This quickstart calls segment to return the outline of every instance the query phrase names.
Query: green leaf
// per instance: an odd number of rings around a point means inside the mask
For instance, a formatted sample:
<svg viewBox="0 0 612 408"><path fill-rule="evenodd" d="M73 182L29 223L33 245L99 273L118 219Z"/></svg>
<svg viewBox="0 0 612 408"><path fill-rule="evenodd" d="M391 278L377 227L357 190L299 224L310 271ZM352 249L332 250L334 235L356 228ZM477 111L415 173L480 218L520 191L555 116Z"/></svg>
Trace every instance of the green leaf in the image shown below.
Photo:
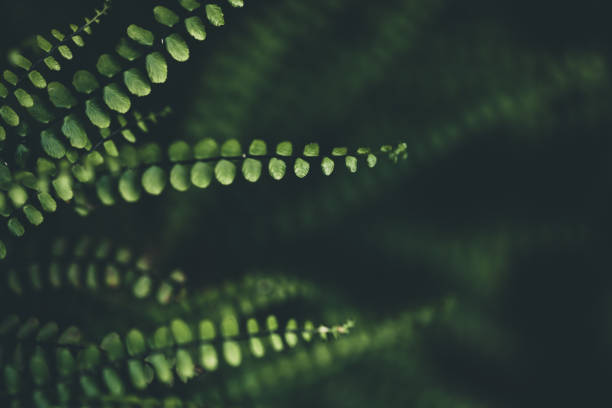
<svg viewBox="0 0 612 408"><path fill-rule="evenodd" d="M60 377L68 377L74 372L76 364L74 358L69 350L65 348L58 348L56 352L57 371Z"/></svg>
<svg viewBox="0 0 612 408"><path fill-rule="evenodd" d="M52 339L56 337L59 332L59 326L54 322L49 322L42 327L39 331L35 339L39 342L51 341Z"/></svg>
<svg viewBox="0 0 612 408"><path fill-rule="evenodd" d="M367 158L366 160L369 167L371 168L375 167L375 166L377 162L377 157L373 154L368 154Z"/></svg>
<svg viewBox="0 0 612 408"><path fill-rule="evenodd" d="M348 153L348 149L345 147L337 147L332 149L332 156L343 156L347 154Z"/></svg>
<svg viewBox="0 0 612 408"><path fill-rule="evenodd" d="M124 200L128 202L135 202L139 200L141 192L140 191L137 175L134 170L126 170L122 175L119 181L119 191Z"/></svg>
<svg viewBox="0 0 612 408"><path fill-rule="evenodd" d="M41 224L43 222L44 218L41 212L33 206L29 204L28 204L23 207L23 211L26 217L30 223L37 226Z"/></svg>
<svg viewBox="0 0 612 408"><path fill-rule="evenodd" d="M127 33L130 38L138 43L142 45L148 46L152 46L154 41L154 36L152 32L148 30L134 24L131 24L127 29Z"/></svg>
<svg viewBox="0 0 612 408"><path fill-rule="evenodd" d="M170 330L168 327L162 326L156 330L153 336L152 343L152 348L157 349L162 349L170 347L174 345L174 341Z"/></svg>
<svg viewBox="0 0 612 408"><path fill-rule="evenodd" d="M176 164L172 169L170 175L170 184L178 191L184 191L188 190L190 185L189 182L189 171L187 165Z"/></svg>
<svg viewBox="0 0 612 408"><path fill-rule="evenodd" d="M23 226L19 220L13 217L9 219L8 224L7 223L10 232L14 235L18 237L24 236L25 230Z"/></svg>
<svg viewBox="0 0 612 408"><path fill-rule="evenodd" d="M16 369L12 366L8 364L4 366L4 370L5 388L8 395L14 395L18 393L20 388L20 375Z"/></svg>
<svg viewBox="0 0 612 408"><path fill-rule="evenodd" d="M43 51L48 52L52 49L53 45L46 39L40 35L37 35L36 37L36 41L38 45Z"/></svg>
<svg viewBox="0 0 612 408"><path fill-rule="evenodd" d="M197 16L192 16L185 19L185 23L186 29L191 36L198 41L202 41L206 39L206 30L204 24L201 19Z"/></svg>
<svg viewBox="0 0 612 408"><path fill-rule="evenodd" d="M223 354L226 361L230 366L236 367L240 365L242 360L242 355L241 351L240 346L237 342L233 341L225 341L223 344Z"/></svg>
<svg viewBox="0 0 612 408"><path fill-rule="evenodd" d="M191 180L192 184L199 188L205 188L209 186L211 182L213 175L213 171L212 167L209 163L199 162L192 167L191 172Z"/></svg>
<svg viewBox="0 0 612 408"><path fill-rule="evenodd" d="M71 38L74 44L78 46L79 47L84 47L85 44L83 38L79 35L73 35Z"/></svg>
<svg viewBox="0 0 612 408"><path fill-rule="evenodd" d="M138 58L143 54L140 49L136 47L134 43L125 38L121 38L118 44L115 49L116 53L120 56L128 61L133 61Z"/></svg>
<svg viewBox="0 0 612 408"><path fill-rule="evenodd" d="M303 178L309 173L310 165L309 163L301 158L297 158L294 164L294 172L297 177L302 178Z"/></svg>
<svg viewBox="0 0 612 408"><path fill-rule="evenodd" d="M166 82L167 78L167 64L165 59L163 55L159 52L154 52L147 55L145 64L148 76L152 83L156 83L157 84Z"/></svg>
<svg viewBox="0 0 612 408"><path fill-rule="evenodd" d="M34 70L30 72L29 71L28 76L31 82L34 86L38 88L43 89L47 87L47 83L43 76L38 71Z"/></svg>
<svg viewBox="0 0 612 408"><path fill-rule="evenodd" d="M76 105L77 101L68 89L63 84L54 81L49 83L47 89L49 97L53 105L59 108L64 108L69 109Z"/></svg>
<svg viewBox="0 0 612 408"><path fill-rule="evenodd" d="M167 26L172 27L179 22L179 18L177 14L173 11L165 7L161 6L156 6L153 10L155 20L162 24Z"/></svg>
<svg viewBox="0 0 612 408"><path fill-rule="evenodd" d="M72 187L72 181L69 175L65 174L62 174L53 180L52 184L59 198L65 201L69 201L73 198L74 194Z"/></svg>
<svg viewBox="0 0 612 408"><path fill-rule="evenodd" d="M78 328L74 326L71 326L64 330L58 339L58 344L63 345L76 345L80 343L82 336L82 334Z"/></svg>
<svg viewBox="0 0 612 408"><path fill-rule="evenodd" d="M152 281L150 277L146 275L142 275L134 284L133 289L133 293L136 298L141 299L145 298L150 294L152 286Z"/></svg>
<svg viewBox="0 0 612 408"><path fill-rule="evenodd" d="M197 143L194 148L194 158L199 159L204 159L213 158L219 155L219 148L217 142L213 139L209 138L205 138Z"/></svg>
<svg viewBox="0 0 612 408"><path fill-rule="evenodd" d="M101 353L99 349L93 345L88 346L79 353L77 360L77 364L79 369L85 371L90 371L96 368L100 364L101 360Z"/></svg>
<svg viewBox="0 0 612 408"><path fill-rule="evenodd" d="M168 384L172 384L173 376L171 371L171 367L164 355L158 353L147 357L147 361L151 363L155 369L158 379L163 383Z"/></svg>
<svg viewBox="0 0 612 408"><path fill-rule="evenodd" d="M287 141L285 141L278 144L276 149L276 153L281 156L290 156L293 154L293 150L292 143Z"/></svg>
<svg viewBox="0 0 612 408"><path fill-rule="evenodd" d="M173 142L168 149L168 155L169 159L173 162L184 161L190 160L192 158L191 149L189 145L185 141L179 140L180 141Z"/></svg>
<svg viewBox="0 0 612 408"><path fill-rule="evenodd" d="M52 29L51 32L52 36L54 37L61 42L62 41L64 40L65 36L65 35L60 32L60 31L56 29Z"/></svg>
<svg viewBox="0 0 612 408"><path fill-rule="evenodd" d="M115 144L113 140L108 140L103 143L105 150L109 156L114 157L118 157L119 153Z"/></svg>
<svg viewBox="0 0 612 408"><path fill-rule="evenodd" d="M209 371L213 371L217 369L218 365L218 358L217 353L215 349L211 344L205 344L200 346L200 362L205 369Z"/></svg>
<svg viewBox="0 0 612 408"><path fill-rule="evenodd" d="M69 47L65 45L60 45L58 48L58 50L64 59L70 60L73 58L73 54Z"/></svg>
<svg viewBox="0 0 612 408"><path fill-rule="evenodd" d="M268 165L268 169L271 176L276 180L280 180L284 177L286 170L286 164L283 160L276 158L271 158Z"/></svg>
<svg viewBox="0 0 612 408"><path fill-rule="evenodd" d="M215 177L221 184L226 186L232 184L235 178L236 172L236 166L231 162L227 160L220 160L215 167Z"/></svg>
<svg viewBox="0 0 612 408"><path fill-rule="evenodd" d="M255 156L265 156L267 153L267 149L266 144L265 142L261 140L255 139L255 141L254 139L249 147L249 154Z"/></svg>
<svg viewBox="0 0 612 408"><path fill-rule="evenodd" d="M0 161L0 186L10 183L12 181L12 177L10 169L4 164Z"/></svg>
<svg viewBox="0 0 612 408"><path fill-rule="evenodd" d="M193 341L193 337L192 332L188 325L184 321L180 319L175 319L171 322L170 327L171 331L176 342L179 345L188 343Z"/></svg>
<svg viewBox="0 0 612 408"><path fill-rule="evenodd" d="M242 155L242 149L240 143L235 139L230 139L223 143L221 147L221 157L237 157Z"/></svg>
<svg viewBox="0 0 612 408"><path fill-rule="evenodd" d="M64 145L57 137L53 131L54 130L46 129L41 132L41 144L45 152L51 157L57 159L61 159L66 154L66 149Z"/></svg>
<svg viewBox="0 0 612 408"><path fill-rule="evenodd" d="M99 84L97 80L94 75L87 71L83 70L78 70L75 74L73 78L73 85L77 91L82 93L89 94L98 88L99 88Z"/></svg>
<svg viewBox="0 0 612 408"><path fill-rule="evenodd" d="M53 57L52 56L48 56L43 60L46 66L52 71L60 71L61 67L61 66L57 60Z"/></svg>
<svg viewBox="0 0 612 408"><path fill-rule="evenodd" d="M111 368L105 368L102 373L102 376L107 387L111 394L117 396L123 394L124 390L123 384L120 376L116 372L116 371Z"/></svg>
<svg viewBox="0 0 612 408"><path fill-rule="evenodd" d="M135 360L129 360L128 363L128 372L133 385L137 389L141 390L146 388L148 383L145 375L145 371L142 362Z"/></svg>
<svg viewBox="0 0 612 408"><path fill-rule="evenodd" d="M5 70L3 73L4 79L11 84L15 86L17 85L19 79L17 75L13 72L9 70Z"/></svg>
<svg viewBox="0 0 612 408"><path fill-rule="evenodd" d="M279 327L277 318L273 315L269 315L266 320L266 325L268 330L271 331L277 331Z"/></svg>
<svg viewBox="0 0 612 408"><path fill-rule="evenodd" d="M120 113L125 114L130 110L131 106L131 102L129 98L123 91L119 85L115 84L111 84L104 87L103 95L104 101L109 108Z"/></svg>
<svg viewBox="0 0 612 408"><path fill-rule="evenodd" d="M232 7L243 7L244 5L244 1L242 0L228 0Z"/></svg>
<svg viewBox="0 0 612 408"><path fill-rule="evenodd" d="M247 181L254 182L258 181L261 175L262 169L262 164L260 160L252 159L253 158L248 158L243 161L242 172L244 177Z"/></svg>
<svg viewBox="0 0 612 408"><path fill-rule="evenodd" d="M9 191L8 194L12 201L14 206L19 209L23 204L25 204L28 198L28 197L27 193L24 188L18 185L14 185Z"/></svg>
<svg viewBox="0 0 612 408"><path fill-rule="evenodd" d="M195 10L201 6L199 2L196 0L179 0L179 4L180 3L182 7L191 12Z"/></svg>
<svg viewBox="0 0 612 408"><path fill-rule="evenodd" d="M195 376L195 366L189 353L185 350L179 349L176 355L176 370L179 377L183 382L187 382L187 381Z"/></svg>
<svg viewBox="0 0 612 408"><path fill-rule="evenodd" d="M95 381L90 377L86 375L82 375L79 379L80 384L85 396L89 398L96 398L100 395L100 391L97 386Z"/></svg>
<svg viewBox="0 0 612 408"><path fill-rule="evenodd" d="M218 27L225 24L223 12L221 8L217 5L211 4L207 4L205 8L206 15L211 24Z"/></svg>
<svg viewBox="0 0 612 408"><path fill-rule="evenodd" d="M33 106L34 104L34 100L33 100L31 95L24 90L20 88L19 88L15 90L14 94L20 105L27 108Z"/></svg>
<svg viewBox="0 0 612 408"><path fill-rule="evenodd" d="M113 193L113 182L109 176L102 176L96 183L96 192L100 200L103 204L108 206L113 205L115 201Z"/></svg>
<svg viewBox="0 0 612 408"><path fill-rule="evenodd" d="M20 123L20 119L16 112L10 107L7 105L3 105L0 109L0 117L10 126L17 127Z"/></svg>
<svg viewBox="0 0 612 408"><path fill-rule="evenodd" d="M131 329L128 333L126 337L126 345L129 356L134 356L142 354L146 351L146 346L144 337L141 332L135 329Z"/></svg>
<svg viewBox="0 0 612 408"><path fill-rule="evenodd" d="M30 70L32 66L32 62L17 51L13 50L8 52L8 59L10 63L26 71Z"/></svg>
<svg viewBox="0 0 612 408"><path fill-rule="evenodd" d="M91 99L86 101L85 106L85 112L88 118L92 124L102 129L110 127L111 120L110 116L99 101L95 99Z"/></svg>
<svg viewBox="0 0 612 408"><path fill-rule="evenodd" d="M142 179L142 183L144 190L148 193L152 195L160 195L163 191L165 187L166 183L166 175L165 171L161 168L157 166L152 166L146 170L143 174Z"/></svg>
<svg viewBox="0 0 612 408"><path fill-rule="evenodd" d="M50 377L50 373L48 365L45 358L44 353L41 347L37 347L35 352L31 358L29 366L33 381L38 386L42 386L48 381Z"/></svg>
<svg viewBox="0 0 612 408"><path fill-rule="evenodd" d="M99 57L96 67L99 73L109 78L113 77L116 74L121 71L121 66L115 57L108 54L104 54Z"/></svg>
<svg viewBox="0 0 612 408"><path fill-rule="evenodd" d="M84 129L82 125L78 119L76 115L72 114L65 117L63 123L61 130L64 135L68 138L72 146L78 149L82 149L86 147L90 142Z"/></svg>
<svg viewBox="0 0 612 408"><path fill-rule="evenodd" d="M322 172L323 170L324 175L328 176L332 174L334 169L335 164L333 160L327 157L323 157L321 164Z"/></svg>
<svg viewBox="0 0 612 408"><path fill-rule="evenodd" d="M199 338L202 340L211 340L215 339L216 335L215 327L212 321L208 320L202 320L199 325Z"/></svg>
<svg viewBox="0 0 612 408"><path fill-rule="evenodd" d="M111 333L104 337L100 344L100 348L105 351L107 356L110 361L115 361L121 359L124 355L124 349L121 340L120 336L116 333Z"/></svg>
<svg viewBox="0 0 612 408"><path fill-rule="evenodd" d="M345 160L345 164L351 173L356 173L357 171L357 159L353 156L346 156Z"/></svg>
<svg viewBox="0 0 612 408"><path fill-rule="evenodd" d="M138 68L133 68L129 70L124 72L124 82L128 90L133 94L140 97L149 95L151 92L151 86L147 80L145 76Z"/></svg>
<svg viewBox="0 0 612 408"><path fill-rule="evenodd" d="M45 192L42 192L38 194L38 199L40 203L43 210L47 212L55 212L57 208L57 204L56 202L51 195Z"/></svg>
<svg viewBox="0 0 612 408"><path fill-rule="evenodd" d="M174 33L165 38L166 49L173 59L179 62L184 62L188 60L190 55L190 51L188 46L184 39L177 33Z"/></svg>

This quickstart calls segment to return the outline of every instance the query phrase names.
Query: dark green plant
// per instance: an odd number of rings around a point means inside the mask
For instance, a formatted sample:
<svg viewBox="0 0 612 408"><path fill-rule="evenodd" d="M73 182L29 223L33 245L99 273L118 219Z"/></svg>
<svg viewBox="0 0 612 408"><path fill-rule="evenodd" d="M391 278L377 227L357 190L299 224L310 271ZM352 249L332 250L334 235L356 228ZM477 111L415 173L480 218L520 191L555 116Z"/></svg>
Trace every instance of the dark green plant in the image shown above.
<svg viewBox="0 0 612 408"><path fill-rule="evenodd" d="M551 390L563 382L553 363L572 356L564 351L550 356L536 344L559 344L538 331L554 314L589 302L565 303L574 293L560 295L557 309L548 310L542 294L556 291L567 271L583 270L576 253L595 246L607 197L600 179L608 145L601 142L609 104L608 56L596 45L572 41L545 16L541 31L556 33L549 39L523 19L516 27L510 17L523 2L454 2L443 0L392 0L386 3L338 0L244 2L240 0L174 0L114 2L105 1L82 23L51 29L44 13L20 24L6 20L0 32L45 31L10 49L0 81L0 407L186 407L257 406L436 407L527 406L522 397L539 386L545 396L554 395L540 378L550 378ZM89 4L65 0L68 18Z"/></svg>
<svg viewBox="0 0 612 408"><path fill-rule="evenodd" d="M272 292L249 304L252 288L241 284L238 293L214 296L188 292L184 274L178 270L166 276L155 273L146 257L135 258L128 249L114 247L109 241L93 242L85 236L71 249L63 239L54 239L48 256L40 249L32 262L17 258L20 238L64 206L73 207L80 215L87 215L96 207L95 200L109 206L120 200L136 203L143 193L160 196L167 187L183 192L194 186L204 190L215 180L226 187L236 181L239 171L246 182L257 182L266 172L273 180L281 180L289 173L304 179L315 165L327 177L341 164L354 174L360 166L375 167L379 153L396 161L406 156L406 144L383 146L379 149L335 147L325 151L315 142L300 146L286 140L268 148L265 141L256 139L243 148L236 138L219 143L210 137L191 142L181 140L138 143L136 133L146 133L171 112L168 108L144 115L136 111L137 99L150 95L156 85L167 82L170 63L188 61L194 44L206 39L207 31L225 25L223 10L219 4L182 1L152 7L151 20L145 27L130 24L112 52L100 54L93 70L79 63L63 68L63 61L79 60L79 49L86 46L83 35L92 35L93 28L110 12L110 0L81 26L71 25L68 35L54 28L50 37L38 35L26 52L14 50L8 55L12 68L5 70L0 88L2 125L0 129L3 161L0 165L0 211L5 220L0 246L0 257L3 261L3 296L22 306L39 293L74 291L94 297L96 301L133 311L139 325L120 335L115 324L101 340L86 340L78 326L60 327L55 322L9 315L1 321L2 402L10 407L91 406L201 406L212 399L206 392L190 391L173 398L175 378L186 384L205 373L216 371L220 365L240 366L244 352L261 359L269 347L276 351L296 347L301 341L347 334L354 322L329 327L290 319L280 325L274 315L267 316L264 329L251 316L272 302L304 293L321 296L304 283L257 276L255 282L273 282L284 295L276 300ZM259 389L250 376L233 392L238 396ZM325 365L324 349L314 349L314 361ZM56 71L73 78L71 83L53 79ZM242 0L229 0L231 7L243 7ZM293 370L305 369L297 361L289 366ZM149 385L157 385L158 391L148 394Z"/></svg>

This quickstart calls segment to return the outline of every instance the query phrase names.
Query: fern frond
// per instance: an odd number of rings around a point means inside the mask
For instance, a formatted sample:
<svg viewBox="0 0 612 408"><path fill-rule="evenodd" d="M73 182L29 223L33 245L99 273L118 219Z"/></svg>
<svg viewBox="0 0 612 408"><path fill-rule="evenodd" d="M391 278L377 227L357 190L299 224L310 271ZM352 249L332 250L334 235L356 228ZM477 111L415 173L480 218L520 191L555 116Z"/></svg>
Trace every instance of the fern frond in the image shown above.
<svg viewBox="0 0 612 408"><path fill-rule="evenodd" d="M442 319L447 311L447 305L443 304L434 308L428 307L413 311L405 311L395 318L377 322L369 322L366 329L353 334L339 342L329 343L320 343L308 349L302 348L275 360L252 366L250 370L237 373L228 379L229 393L233 401L241 401L247 398L259 398L293 390L332 376L366 355L378 355L386 350L395 350L399 346L407 349L416 343L418 330ZM364 319L358 319L360 329L364 323Z"/></svg>
<svg viewBox="0 0 612 408"><path fill-rule="evenodd" d="M408 135L405 140L410 157L408 165L391 171L382 171L362 173L363 177L331 180L320 187L314 194L310 192L281 198L269 208L269 217L277 221L271 223L265 216L266 228L273 226L276 233L289 237L316 229L332 227L343 220L382 199L385 193L393 192L415 174L414 170L443 159L477 136L487 133L499 126L516 126L535 135L545 132L552 124L537 119L552 114L555 101L569 89L593 89L592 77L601 78L601 72L588 76L578 67L601 66L601 61L593 55L577 55L567 59L564 63L548 62L547 69L538 77L527 81L521 88L515 85L506 91L499 90L468 105L445 120ZM377 126L365 126L367 132L378 131Z"/></svg>
<svg viewBox="0 0 612 408"><path fill-rule="evenodd" d="M220 146L212 139L204 139L191 148L186 142L175 142L168 148L168 158L164 159L159 148L155 145L147 145L139 153L136 149L123 150L119 155L127 169L108 175L101 175L96 182L97 195L104 205L111 205L116 202L115 187L126 202L134 202L140 199L142 190L151 195L160 195L164 190L168 182L178 191L185 191L192 185L202 189L206 188L215 180L222 185L227 186L235 183L239 170L247 182L257 182L266 171L273 180L282 180L288 172L292 172L300 179L309 174L312 163L318 163L323 174L328 176L333 173L337 162L341 163L352 173L357 172L360 157L368 167L374 167L378 161L377 154L386 155L393 160L406 157L405 145L401 144L397 147L383 146L378 153L366 148L358 148L354 154L350 154L346 148L333 148L326 154L320 154L318 144L314 143L306 145L301 153L294 153L292 142L280 142L274 152L268 153L266 143L258 139L252 142L247 152L243 152L242 148L237 140L229 140Z"/></svg>
<svg viewBox="0 0 612 408"><path fill-rule="evenodd" d="M293 173L299 178L305 177L310 171L311 162L320 160L321 172L327 176L333 174L337 160L341 161L352 174L358 170L358 158L362 158L370 169L378 162L377 154L387 155L393 162L407 157L405 143L394 148L389 145L382 146L377 153L366 147L359 148L351 155L345 147L332 148L327 154L321 154L317 142L304 145L302 153L294 153L292 143L286 141L278 144L273 153L269 153L265 141L254 140L245 154L237 140L228 140L220 146L212 139L204 139L192 147L181 141L173 143L168 149L168 159L164 161L159 147L154 144L145 145L140 152L131 147L122 149L119 163L110 156L104 160L98 155L88 156L91 160L59 171L53 180L31 177L30 188L45 192L50 190L59 200L69 202L75 197L75 186L81 183L88 185L95 184L96 195L104 205L111 205L116 203L115 190L127 202L137 202L141 196L141 188L150 195L160 195L164 190L168 180L177 191L185 191L192 185L202 189L208 187L214 178L223 186L231 185L236 179L238 162L245 180L255 182L259 180L264 170L263 162L267 162L267 171L271 178L278 181L284 178L287 172L287 162L293 162ZM32 224L41 223L44 218L41 212L32 206L25 207L28 195L23 187L17 185L12 187L13 204L17 208L27 208L26 214L33 213L28 219ZM13 215L10 204L0 191L0 209L9 216L8 228L13 235L22 236L26 230L20 220ZM96 176L96 167L108 162L116 169L114 174ZM38 199L52 210L56 207L55 201L47 192ZM128 166L127 170L120 169Z"/></svg>
<svg viewBox="0 0 612 408"><path fill-rule="evenodd" d="M280 306L296 299L306 300L310 303L322 302L327 294L311 282L281 274L247 273L242 279L236 282L232 281L200 291L189 292L180 303L186 305L191 315L208 316L212 318L217 318L226 314L236 314L244 316L254 315L267 310L274 306Z"/></svg>
<svg viewBox="0 0 612 408"><path fill-rule="evenodd" d="M72 86L68 86L56 81L49 82L46 86L48 100L55 109L38 104L36 110L30 110L36 120L44 125L43 131L53 127L61 120L61 131L66 137L73 148L90 150L92 146L87 134L98 128L106 129L111 123L109 110L124 114L132 108L132 95L138 97L148 96L152 90L149 80L154 83L166 83L168 64L162 52L169 54L171 58L179 62L187 61L189 54L189 45L177 31L179 27L175 27L181 18L174 10L161 6L156 6L153 10L154 20L166 28L158 30L163 38L160 43L154 41L154 32L131 24L127 30L127 37L122 37L115 49L116 56L109 54L102 54L96 65L97 75L87 70L74 71ZM204 9L208 21L215 26L223 25L221 9L215 5L207 5ZM202 34L195 29L203 29L205 23L193 24L194 18L198 18L192 10L187 13L190 24L186 24L187 31L194 38L202 40ZM13 123L20 120L13 115L12 107L8 106L2 112L9 122ZM116 82L115 78L118 73L123 73L122 84ZM143 58L145 74L137 65ZM71 88L81 95L77 97L72 93ZM83 103L86 109L81 113ZM122 67L122 61L127 65Z"/></svg>
<svg viewBox="0 0 612 408"><path fill-rule="evenodd" d="M66 172L78 175L81 180L88 177L87 171L91 166L103 163L104 159L96 149L102 145L108 153L116 154L115 140L120 135L128 141L135 142L137 132L148 133L151 127L170 114L171 110L167 107L160 112L143 115L135 110L130 118L119 115L117 119L120 127L114 130L103 129L91 152L81 156L63 144L52 131L42 131L41 136L42 147L49 156L59 160L53 161L43 158L37 160L35 173L24 170L18 170L13 175L6 165L0 163L0 215L8 219L8 236L19 237L25 233L27 225L38 226L45 220L43 213L53 213L59 208L56 200L65 201L74 206L76 211L84 215L90 210L82 204L83 197L77 195L71 185L71 178L65 176ZM0 260L6 257L6 243L0 239ZM34 193L36 200L29 195Z"/></svg>
<svg viewBox="0 0 612 408"><path fill-rule="evenodd" d="M57 325L49 324L39 328L38 320L30 319L20 326L18 318L11 316L0 325L2 335L6 335L15 329L18 345L30 341L32 347L26 350L22 346L8 347L6 356L20 354L17 361L25 363L2 362L5 382L3 395L16 400L26 400L21 395L23 387L31 381L35 387L33 402L38 405L37 397L51 403L65 404L83 398L87 400L102 401L106 395L121 396L147 388L153 381L170 386L177 380L187 382L203 372L217 371L221 366L235 367L241 364L247 353L258 359L265 353L265 342L275 351L282 351L286 345L291 348L296 346L300 337L307 342L316 336L326 339L347 334L353 325L351 321L343 325L314 327L309 321L301 329L292 318L281 330L276 317L270 316L266 321L267 330L260 330L256 320L248 319L243 335L235 317L227 316L218 326L209 320L202 320L192 327L182 320L176 318L169 325L158 328L152 335L147 337L137 329L130 330L123 339L115 332L104 337L99 344L83 342L79 333L75 328L69 328L58 338ZM57 398L52 388L63 390L58 401L50 402ZM79 389L70 390L67 385L75 382L80 384Z"/></svg>
<svg viewBox="0 0 612 408"><path fill-rule="evenodd" d="M125 121L121 116L117 116L119 126L109 132L112 122L108 109L125 115L133 106L129 94L141 97L151 93L151 87L146 77L154 83L164 83L167 78L167 63L160 47L178 62L187 61L189 54L189 45L177 31L176 25L181 19L176 11L157 5L153 10L154 20L167 28L160 46L153 43L153 33L147 29L132 25L128 27L127 36L121 39L115 50L120 59L127 61L127 68L122 67L119 59L109 54L103 54L98 60L96 68L100 76L98 80L90 71L82 70L75 72L72 87L79 93L88 96L76 98L68 86L55 81L46 84L48 98L56 113L41 102L30 107L30 112L35 120L43 124L40 145L28 147L24 144L18 144L13 160L0 164L0 184L9 185L12 179L11 172L15 160L19 159L21 167L25 167L31 151L35 154L45 154L56 160L70 154L72 162L78 160L82 155L79 150L90 151L101 143L92 143L90 134L94 128L101 133L101 140L120 131L129 141L134 142L135 138L129 136L129 130L125 130ZM185 21L186 30L197 42L204 39L204 23L194 14L200 2L181 3L187 14ZM52 184L57 195L66 202L74 198L70 176L60 173ZM221 7L208 3L203 9L207 20L214 26L224 25ZM7 224L10 235L21 236L25 233L24 223L11 214ZM10 106L6 105L0 108L0 115L10 124L18 125L19 117ZM26 212L33 215L27 219L35 225L40 224L44 218L41 211L29 205ZM102 144L110 155L116 153L116 146L111 139ZM145 64L146 76L135 65L146 53ZM0 259L6 257L6 243L0 239ZM65 136L71 148L66 150L63 143L56 135L60 133ZM112 80L119 71L123 73L123 86ZM25 190L21 185L14 188L20 197ZM39 158L37 162L43 161L46 168L49 159ZM25 206L26 201L17 201L18 207ZM80 206L78 210L87 213L86 206ZM6 200L0 200L0 205L6 206ZM3 127L1 136L6 137ZM52 203L45 196L45 202ZM79 112L85 104L84 112ZM52 204L47 208L54 208ZM152 48L147 50L141 47Z"/></svg>
<svg viewBox="0 0 612 408"><path fill-rule="evenodd" d="M18 74L6 69L3 74L6 83L0 83L0 97L4 99L8 98L0 109L0 115L7 124L16 130L17 134L23 138L31 137L32 126L28 119L31 115L34 119L44 122L49 120L51 113L41 104L40 89L45 89L50 85L38 69L43 63L52 71L57 71L61 69L60 64L55 58L59 55L68 60L73 58L73 53L69 45L71 41L78 47L83 47L85 44L81 33L92 34L91 27L93 23L99 23L101 17L107 13L110 7L110 0L105 0L102 10L96 10L96 14L91 18L85 18L85 24L79 26L72 24L70 28L71 32L68 36L54 28L51 32L55 45L39 34L36 38L36 45L43 54L37 61L32 62L18 51L14 50L9 53L9 62L20 70ZM3 137L0 137L0 152L8 150L18 142L17 148L25 149L29 141L21 142L9 140L9 149L4 148L5 132L2 128ZM27 76L30 83L23 83Z"/></svg>
<svg viewBox="0 0 612 408"><path fill-rule="evenodd" d="M8 268L6 276L6 287L13 295L29 296L51 291L59 291L67 288L96 297L116 299L119 294L124 293L136 299L147 299L153 297L160 305L165 305L184 296L185 275L178 268L165 276L152 269L148 255L136 257L127 247L113 247L108 240L93 240L89 237L81 237L72 249L64 239L56 239L51 250L51 255L47 261L36 262L32 260L25 266ZM44 259L46 254L38 250L38 256Z"/></svg>

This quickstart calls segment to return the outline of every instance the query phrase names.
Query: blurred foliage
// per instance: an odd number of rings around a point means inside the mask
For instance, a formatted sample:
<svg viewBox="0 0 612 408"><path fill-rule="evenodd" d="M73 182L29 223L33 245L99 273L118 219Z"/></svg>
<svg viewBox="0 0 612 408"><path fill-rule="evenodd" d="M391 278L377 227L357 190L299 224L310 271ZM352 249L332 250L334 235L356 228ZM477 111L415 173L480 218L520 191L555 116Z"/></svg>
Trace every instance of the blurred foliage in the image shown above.
<svg viewBox="0 0 612 408"><path fill-rule="evenodd" d="M142 112L158 112L170 104L173 114L156 122L137 142L154 142L165 148L180 139L192 144L210 137L221 143L237 139L245 149L254 138L273 146L288 139L296 146L318 141L323 149L406 143L407 159L396 164L386 160L354 174L340 167L329 177L313 170L304 180L289 175L280 182L264 175L256 185L239 180L230 187L216 184L206 190L166 191L160 197L144 196L136 204L122 203L109 207L87 202L87 218L65 205L18 241L15 258L2 265L2 310L58 323L62 328L77 324L89 339L99 340L112 330L124 334L135 326L148 333L179 315L190 322L236 316L242 325L250 315L263 322L272 313L284 322L292 318L333 324L355 319L351 334L335 342L310 344L258 359L246 359L240 369L223 368L214 376L207 373L171 390L171 394L211 406L432 407L491 407L593 405L606 397L612 343L609 231L610 181L611 29L600 1L569 2L410 0L376 2L337 0L245 1L244 8L224 8L226 27L208 31L203 45L191 48L188 63L170 65L167 82L136 104ZM133 302L135 287L110 287L111 297L69 285L36 292L31 281L32 264L44 272L54 263L66 274L74 262L85 268L103 261L54 254L51 249L60 236L72 245L87 236L141 254L151 268L151 297L176 268L184 272L185 283L171 285L177 298L168 307L153 301ZM64 27L100 6L97 1L60 0L53 2L23 0L0 4L0 49L6 54L33 33ZM145 0L113 3L112 13L94 31L73 64L93 69L99 53L110 51L130 23L139 23L152 6ZM20 279L23 294L14 293L15 277ZM59 72L57 77L70 84L73 76ZM153 396L165 397L166 389L158 387Z"/></svg>

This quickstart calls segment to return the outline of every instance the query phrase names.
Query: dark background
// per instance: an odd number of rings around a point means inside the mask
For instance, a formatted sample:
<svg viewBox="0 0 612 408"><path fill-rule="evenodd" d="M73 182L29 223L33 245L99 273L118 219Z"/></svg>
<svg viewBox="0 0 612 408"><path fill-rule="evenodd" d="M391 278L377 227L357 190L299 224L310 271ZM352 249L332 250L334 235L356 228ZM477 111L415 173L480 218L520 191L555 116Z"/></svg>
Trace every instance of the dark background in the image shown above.
<svg viewBox="0 0 612 408"><path fill-rule="evenodd" d="M239 277L253 269L276 271L309 279L333 293L373 329L376 323L451 297L456 303L450 316L418 332L418 343L407 351L402 345L358 358L336 373L305 386L289 385L278 393L278 406L392 406L439 407L588 405L605 399L610 376L612 327L609 248L610 164L610 26L605 2L460 1L248 1L244 9L226 11L227 27L212 31L187 64L171 66L170 80L138 107L147 111L170 103L175 113L149 136L163 144L175 139L237 138L246 146L253 138L300 143L319 141L322 145L375 146L406 141L409 159L397 165L389 163L351 175L342 168L329 178L314 173L302 181L290 176L280 183L267 179L252 185L243 182L229 188L214 186L205 191L171 192L133 204L98 209L85 219L65 209L23 240L23 252L31 260L55 234L104 236L154 255L160 269L184 268L194 288L202 288ZM0 50L5 51L33 33L77 22L99 4L91 1L21 1L1 3ZM110 48L128 23L149 19L150 3L143 1L117 1L107 21L98 28L76 65L93 67L95 56ZM64 319L81 319L97 310L93 306L71 311Z"/></svg>

